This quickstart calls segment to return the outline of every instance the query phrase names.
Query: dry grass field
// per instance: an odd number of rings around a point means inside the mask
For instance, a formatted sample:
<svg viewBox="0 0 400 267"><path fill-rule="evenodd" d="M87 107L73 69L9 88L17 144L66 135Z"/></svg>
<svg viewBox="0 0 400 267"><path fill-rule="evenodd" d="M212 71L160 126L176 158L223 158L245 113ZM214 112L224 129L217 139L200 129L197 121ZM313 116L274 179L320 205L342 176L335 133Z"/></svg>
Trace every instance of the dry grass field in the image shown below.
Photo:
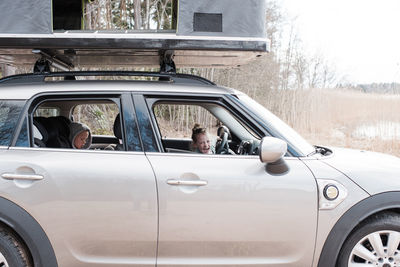
<svg viewBox="0 0 400 267"><path fill-rule="evenodd" d="M400 95L394 95L368 94L361 92L346 90L305 90L273 91L265 95L257 100L294 128L312 144L353 148L382 152L400 156Z"/></svg>

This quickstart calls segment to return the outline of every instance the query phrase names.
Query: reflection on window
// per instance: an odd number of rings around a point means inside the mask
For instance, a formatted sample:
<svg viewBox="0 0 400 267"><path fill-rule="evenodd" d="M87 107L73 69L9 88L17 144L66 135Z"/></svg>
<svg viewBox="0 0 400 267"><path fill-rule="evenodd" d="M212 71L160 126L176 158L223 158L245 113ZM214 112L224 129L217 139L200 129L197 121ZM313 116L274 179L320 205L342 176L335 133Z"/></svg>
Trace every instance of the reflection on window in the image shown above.
<svg viewBox="0 0 400 267"><path fill-rule="evenodd" d="M137 114L138 124L142 126L138 129L140 130L144 149L149 152L157 152L158 150L157 146L156 145L156 141L154 136L152 127L147 115L147 114L143 113L141 108L137 110ZM137 103L138 106L142 104L138 103Z"/></svg>
<svg viewBox="0 0 400 267"><path fill-rule="evenodd" d="M9 146L14 131L21 111L24 103L24 101L0 101L0 146Z"/></svg>
<svg viewBox="0 0 400 267"><path fill-rule="evenodd" d="M21 128L20 134L19 135L16 144L17 147L29 147L28 129L27 124L27 118L25 117L23 124Z"/></svg>
<svg viewBox="0 0 400 267"><path fill-rule="evenodd" d="M135 119L131 113L125 111L124 116L125 125L126 133L126 138L128 146L128 150L133 151L142 151L142 148L140 142L139 135Z"/></svg>

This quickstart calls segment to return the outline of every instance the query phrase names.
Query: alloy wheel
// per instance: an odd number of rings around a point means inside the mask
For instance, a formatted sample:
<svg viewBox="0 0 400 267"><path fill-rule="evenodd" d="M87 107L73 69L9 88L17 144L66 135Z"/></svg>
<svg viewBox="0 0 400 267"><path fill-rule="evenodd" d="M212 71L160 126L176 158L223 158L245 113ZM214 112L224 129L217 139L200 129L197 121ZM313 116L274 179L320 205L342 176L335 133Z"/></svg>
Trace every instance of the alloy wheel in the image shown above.
<svg viewBox="0 0 400 267"><path fill-rule="evenodd" d="M6 259L2 253L0 251L0 267L9 267L9 266Z"/></svg>
<svg viewBox="0 0 400 267"><path fill-rule="evenodd" d="M400 233L396 231L376 231L366 236L359 241L353 248L350 254L348 263L348 267L376 266L377 267L400 267L400 252L399 248L400 244Z"/></svg>

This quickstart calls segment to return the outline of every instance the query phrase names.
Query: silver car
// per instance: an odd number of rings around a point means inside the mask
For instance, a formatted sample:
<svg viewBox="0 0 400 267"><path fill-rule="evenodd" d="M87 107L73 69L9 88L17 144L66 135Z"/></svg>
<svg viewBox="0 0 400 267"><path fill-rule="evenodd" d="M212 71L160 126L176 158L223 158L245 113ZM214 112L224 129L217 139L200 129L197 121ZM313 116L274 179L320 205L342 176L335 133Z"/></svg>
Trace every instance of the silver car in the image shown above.
<svg viewBox="0 0 400 267"><path fill-rule="evenodd" d="M107 73L76 73L21 75L4 78L0 84L0 266L21 266L303 266L333 267L338 266L372 266L389 267L400 266L400 160L396 157L364 151L312 146L284 123L251 98L236 90L219 87L204 79L190 75L125 73L130 76L141 75L150 76L153 81L124 81L47 80L55 76L107 75ZM180 129L190 129L195 122L188 119L194 110L199 114L206 114L224 127L214 134L217 154L194 153L191 149L191 138L173 135ZM98 123L96 132L91 132L90 149L73 149L69 140L70 126L73 122ZM113 132L105 131L98 121L107 122ZM179 116L173 114L171 110L180 110Z"/></svg>

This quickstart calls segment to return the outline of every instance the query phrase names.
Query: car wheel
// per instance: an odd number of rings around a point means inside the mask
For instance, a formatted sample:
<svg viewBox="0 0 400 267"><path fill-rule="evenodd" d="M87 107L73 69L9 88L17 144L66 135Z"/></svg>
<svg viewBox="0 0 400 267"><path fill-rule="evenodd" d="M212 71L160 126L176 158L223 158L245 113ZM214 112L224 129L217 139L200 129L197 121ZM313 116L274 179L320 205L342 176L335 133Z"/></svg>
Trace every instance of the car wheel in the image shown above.
<svg viewBox="0 0 400 267"><path fill-rule="evenodd" d="M345 243L339 255L338 263L338 267L368 266L385 267L400 267L400 216L395 213L387 213L385 214L381 214L367 220L351 234Z"/></svg>
<svg viewBox="0 0 400 267"><path fill-rule="evenodd" d="M11 233L7 230L3 228L0 228L0 267L12 267L16 266L21 267L26 267L31 266L28 255L26 252L25 246Z"/></svg>

